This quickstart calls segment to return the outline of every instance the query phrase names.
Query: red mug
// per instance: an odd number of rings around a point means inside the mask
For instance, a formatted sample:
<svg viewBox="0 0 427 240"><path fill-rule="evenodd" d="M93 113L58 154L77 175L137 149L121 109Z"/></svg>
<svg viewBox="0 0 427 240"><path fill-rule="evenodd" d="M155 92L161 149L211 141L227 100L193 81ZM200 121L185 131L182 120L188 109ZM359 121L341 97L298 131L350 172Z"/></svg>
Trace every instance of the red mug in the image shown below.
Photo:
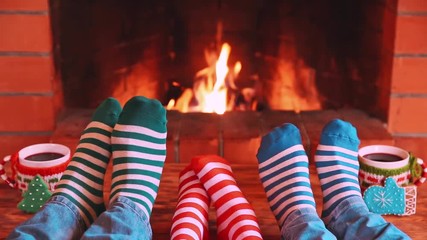
<svg viewBox="0 0 427 240"><path fill-rule="evenodd" d="M36 144L28 146L11 155L4 157L4 159L0 161L0 177L12 188L19 189L24 192L28 189L28 184L38 173L48 186L49 190L53 192L57 183L58 183L70 160L70 149L64 145L53 143L43 143L41 144ZM8 176L5 170L5 164L9 162L11 163L12 175Z"/></svg>

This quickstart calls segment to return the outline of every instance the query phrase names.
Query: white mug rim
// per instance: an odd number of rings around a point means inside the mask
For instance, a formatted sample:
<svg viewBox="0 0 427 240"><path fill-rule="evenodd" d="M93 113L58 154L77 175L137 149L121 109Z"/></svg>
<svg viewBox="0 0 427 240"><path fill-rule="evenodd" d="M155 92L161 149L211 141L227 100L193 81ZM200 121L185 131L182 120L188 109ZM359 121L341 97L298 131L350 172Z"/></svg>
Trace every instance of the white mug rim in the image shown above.
<svg viewBox="0 0 427 240"><path fill-rule="evenodd" d="M359 149L358 153L359 157L359 160L365 164L371 166L378 168L389 169L395 169L405 167L409 162L409 153L405 150L401 148L395 146L385 145L369 145ZM384 162L376 161L368 159L364 156L368 154L372 154L373 153L389 153L395 155L396 155L402 158L403 159L398 161ZM379 149L384 149L380 152Z"/></svg>
<svg viewBox="0 0 427 240"><path fill-rule="evenodd" d="M34 144L21 149L18 153L19 162L24 166L35 168L44 168L56 166L65 163L70 157L70 149L66 146L61 144L53 143L41 143L39 144ZM59 153L64 155L63 157L52 160L44 161L36 161L26 160L25 157L42 152L50 152Z"/></svg>

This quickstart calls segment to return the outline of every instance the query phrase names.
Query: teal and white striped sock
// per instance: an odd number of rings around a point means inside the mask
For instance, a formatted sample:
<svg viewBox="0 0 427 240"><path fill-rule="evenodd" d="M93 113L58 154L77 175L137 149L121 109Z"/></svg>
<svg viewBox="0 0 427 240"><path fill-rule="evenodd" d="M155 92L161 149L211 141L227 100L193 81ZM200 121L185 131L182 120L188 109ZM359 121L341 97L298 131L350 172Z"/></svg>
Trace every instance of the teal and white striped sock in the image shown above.
<svg viewBox="0 0 427 240"><path fill-rule="evenodd" d="M92 120L83 132L76 150L53 195L58 195L63 196L75 204L88 227L105 209L103 198L103 186L106 169L111 156L111 145L110 141L111 133L121 111L121 106L114 98L108 98L97 108L93 115Z"/></svg>
<svg viewBox="0 0 427 240"><path fill-rule="evenodd" d="M321 135L320 143L317 148L315 156L315 162L321 186L323 197L323 206L322 217L327 225L331 219L331 213L343 200L352 196L357 196L361 197L361 193L358 178L359 165L357 156L360 142L357 136L357 131L350 123L337 119L328 123L324 128Z"/></svg>
<svg viewBox="0 0 427 240"><path fill-rule="evenodd" d="M302 144L300 133L296 126L288 123L274 129L268 134L262 138L261 146L258 151L257 156L259 163L259 173L261 181L267 196L270 207L281 229L288 215L297 209L307 208L311 208L316 211L314 199L309 179L308 159Z"/></svg>
<svg viewBox="0 0 427 240"><path fill-rule="evenodd" d="M113 163L112 182L110 200L110 205L118 196L123 196L133 201L145 213L147 218L150 217L153 205L157 195L166 155L166 138L167 134L166 121L166 111L159 101L138 96L133 98L126 103L112 134L112 149Z"/></svg>

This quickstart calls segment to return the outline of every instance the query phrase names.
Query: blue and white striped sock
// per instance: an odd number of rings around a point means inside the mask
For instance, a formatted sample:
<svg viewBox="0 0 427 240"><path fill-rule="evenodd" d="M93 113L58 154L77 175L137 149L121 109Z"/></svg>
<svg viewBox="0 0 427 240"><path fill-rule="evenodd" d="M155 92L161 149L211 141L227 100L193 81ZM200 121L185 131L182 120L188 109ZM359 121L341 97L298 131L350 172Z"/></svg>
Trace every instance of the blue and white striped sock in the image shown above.
<svg viewBox="0 0 427 240"><path fill-rule="evenodd" d="M288 215L296 209L309 208L316 210L315 203L309 179L308 159L301 142L301 137L298 128L291 124L285 124L274 129L268 134L262 138L261 146L258 151L257 156L259 163L259 175L268 199L270 207L281 229Z"/></svg>
<svg viewBox="0 0 427 240"><path fill-rule="evenodd" d="M321 186L323 197L323 206L322 217L327 225L331 219L331 213L343 200L352 196L361 196L360 186L358 180L359 165L357 155L360 142L357 136L357 131L350 123L337 119L328 123L324 128L322 132L320 142L315 155L315 162Z"/></svg>

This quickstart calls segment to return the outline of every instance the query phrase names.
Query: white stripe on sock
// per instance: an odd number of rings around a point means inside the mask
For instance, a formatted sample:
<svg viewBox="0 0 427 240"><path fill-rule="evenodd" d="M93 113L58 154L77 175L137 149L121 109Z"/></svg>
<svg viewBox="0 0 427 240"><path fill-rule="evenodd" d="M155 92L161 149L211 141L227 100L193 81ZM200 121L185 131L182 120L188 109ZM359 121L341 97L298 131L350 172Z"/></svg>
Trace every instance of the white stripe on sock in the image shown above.
<svg viewBox="0 0 427 240"><path fill-rule="evenodd" d="M171 239L173 239L178 236L182 234L183 235L188 235L192 237L192 238L196 240L196 239L200 239L199 238L196 232L195 232L191 229L185 228L182 228L178 229L176 232L175 231L171 237Z"/></svg>
<svg viewBox="0 0 427 240"><path fill-rule="evenodd" d="M66 170L63 175L64 176L68 175L78 179L83 182L95 189L103 189L103 185L99 184L95 182L83 175L78 172L70 170ZM89 173L89 171L85 170L86 173ZM63 176L61 180L65 180ZM99 179L103 181L103 177ZM95 174L90 174L93 175Z"/></svg>
<svg viewBox="0 0 427 240"><path fill-rule="evenodd" d="M289 176L290 172L290 171L293 173L307 173L308 175L308 168L306 167L295 167L291 169L293 170L287 171L284 171L265 181L264 184L267 186L278 181L282 181L280 180L286 177Z"/></svg>
<svg viewBox="0 0 427 240"><path fill-rule="evenodd" d="M323 191L323 196L328 196L330 193L343 187L354 187L360 189L360 185L357 183L355 183L347 181L348 182L343 183L339 183L332 186L328 188ZM341 185L344 184L346 185Z"/></svg>
<svg viewBox="0 0 427 240"><path fill-rule="evenodd" d="M201 212L198 208L194 207L185 207L181 208L177 208L177 209L174 214L174 217L178 217L179 214L184 213L194 213L198 218L200 222L202 222L203 225L206 226L208 225L208 222L203 212ZM172 226L172 229L175 224L175 222ZM207 213L206 211L205 213Z"/></svg>
<svg viewBox="0 0 427 240"><path fill-rule="evenodd" d="M116 176L112 179L112 183L117 182L122 180L126 180L130 179L135 180L143 180L149 182L150 182L155 185L159 186L160 182L160 180L156 178L148 176L149 175L135 174L124 174Z"/></svg>
<svg viewBox="0 0 427 240"><path fill-rule="evenodd" d="M336 180L346 178L354 179L354 180L358 181L358 176L353 176L347 173L342 173L338 174L335 174L325 178L320 179L321 185L323 185L325 183L329 183Z"/></svg>
<svg viewBox="0 0 427 240"><path fill-rule="evenodd" d="M236 183L235 179L228 174L223 173L219 173L215 175L215 176L208 180L203 184L206 189L207 190L208 190L213 186L223 181L233 181L231 182Z"/></svg>
<svg viewBox="0 0 427 240"><path fill-rule="evenodd" d="M231 221L240 216L245 215L249 215L255 217L257 217L256 216L253 210L249 209L240 209L230 215L227 219L218 226L218 230L216 231L220 232L227 228L229 225Z"/></svg>
<svg viewBox="0 0 427 240"><path fill-rule="evenodd" d="M240 221L232 226L229 231L228 236L231 240L236 231L240 229L242 227L249 226L253 226L257 228L259 228L257 223L254 221L249 219L245 219L245 220ZM251 230L247 230L239 234L239 236L235 239L239 239L239 237L250 236L256 235L255 236L259 235L260 234L255 231ZM253 233L258 233L256 234Z"/></svg>
<svg viewBox="0 0 427 240"><path fill-rule="evenodd" d="M270 204L273 205L277 203L280 200L284 198L288 195L294 192L305 192L312 193L312 189L308 187L304 186L297 186L299 187L294 187L278 194L274 199L270 200ZM268 191L267 195L270 196L273 194L269 192Z"/></svg>
<svg viewBox="0 0 427 240"><path fill-rule="evenodd" d="M256 231L252 230L250 230L248 231L243 232L234 240L241 240L249 236L255 236L260 238L261 240L262 238L262 237L260 233Z"/></svg>
<svg viewBox="0 0 427 240"><path fill-rule="evenodd" d="M103 197L98 196L94 195L87 190L82 186L76 183L71 180L65 179L64 179L59 183L64 184L65 184L72 187L82 194L83 195L85 196L91 201L95 204L99 204L99 203L103 202Z"/></svg>
<svg viewBox="0 0 427 240"><path fill-rule="evenodd" d="M111 133L113 129L112 127L104 123L97 121L91 121L87 126L85 129L85 130L89 128L96 128L101 129L107 131Z"/></svg>
<svg viewBox="0 0 427 240"><path fill-rule="evenodd" d="M111 142L114 144L119 144L133 146L141 147L159 150L166 150L166 144L162 143L155 143L147 141L135 139L133 138L115 137L111 137Z"/></svg>
<svg viewBox="0 0 427 240"><path fill-rule="evenodd" d="M129 157L143 159L151 160L155 161L159 161L164 162L164 161L166 157L165 155L159 155L144 153L135 151L123 150L117 150L112 153L114 159L119 158Z"/></svg>
<svg viewBox="0 0 427 240"><path fill-rule="evenodd" d="M208 196L205 190L197 187L198 188L193 188L189 189L181 195L178 199L179 200L184 196L188 195L189 194L196 193L206 197L207 199L208 197Z"/></svg>
<svg viewBox="0 0 427 240"><path fill-rule="evenodd" d="M129 184L117 184L111 191L111 193L115 192L117 190L122 189L126 189L139 190L143 191L147 193L155 198L156 198L157 194L158 193L149 187L139 184L131 184L127 183Z"/></svg>
<svg viewBox="0 0 427 240"><path fill-rule="evenodd" d="M358 156L358 152L357 151L353 151L348 149L336 146L332 146L319 144L317 148L317 150L324 151L328 151L341 152L346 154L349 155L356 157Z"/></svg>
<svg viewBox="0 0 427 240"><path fill-rule="evenodd" d="M225 195L229 193L236 192L241 192L239 188L237 186L233 185L227 185L217 191L213 194L212 193L211 199L216 202L219 199Z"/></svg>
<svg viewBox="0 0 427 240"><path fill-rule="evenodd" d="M88 149L96 152L104 156L109 158L111 153L107 150L100 147L94 144L90 143L79 143L77 147L77 149Z"/></svg>
<svg viewBox="0 0 427 240"><path fill-rule="evenodd" d="M209 206L203 201L201 199L197 198L194 198L193 197L184 199L183 200L178 202L177 207L177 208L181 205L185 203L192 203L192 204L194 203L201 206L205 209L208 209Z"/></svg>
<svg viewBox="0 0 427 240"><path fill-rule="evenodd" d="M87 132L89 133L85 133L81 136L80 140L87 139L95 139L100 141L106 144L110 145L110 137L100 133L92 132Z"/></svg>
<svg viewBox="0 0 427 240"><path fill-rule="evenodd" d="M350 190L337 194L330 199L325 203L324 202L323 209L325 210L329 209L332 204L345 197L353 195L361 196L361 195L360 191L353 190Z"/></svg>
<svg viewBox="0 0 427 240"><path fill-rule="evenodd" d="M179 219L174 222L174 225L177 225L183 223L190 223L198 228L201 233L203 233L203 229L204 225L199 222L194 220L193 218L189 217L184 217ZM172 227L173 229L173 226Z"/></svg>
<svg viewBox="0 0 427 240"><path fill-rule="evenodd" d="M332 171L345 170L353 173L357 175L358 175L359 172L358 169L352 168L354 167L350 167L343 165L339 165L339 167L336 165L331 165L333 166L321 167L317 167L317 170L318 174L322 174L332 172Z"/></svg>
<svg viewBox="0 0 427 240"><path fill-rule="evenodd" d="M299 155L301 156L296 156L287 160L284 161L279 164L278 165L268 169L263 170L260 174L259 174L262 179L263 177L271 174L275 174L277 172L282 172L284 168L290 165L294 164L298 162L306 162L308 165L308 159L306 155ZM293 167L292 169L294 169Z"/></svg>
<svg viewBox="0 0 427 240"><path fill-rule="evenodd" d="M263 168L268 165L277 160L294 152L299 151L305 151L302 145L300 144L299 144L288 148L282 151L265 161L259 164L259 168Z"/></svg>
<svg viewBox="0 0 427 240"><path fill-rule="evenodd" d="M150 164L145 164L144 161L140 161L142 162L140 163L127 162L118 164L114 164L114 171L127 170L134 169L138 170L142 170L157 173L162 173L163 169L164 168L160 166L148 165Z"/></svg>
<svg viewBox="0 0 427 240"><path fill-rule="evenodd" d="M197 175L199 178L200 179L204 176L210 171L216 168L223 169L224 169L230 172L231 174L232 170L231 167L228 165L223 163L217 162L210 162L206 164Z"/></svg>
<svg viewBox="0 0 427 240"><path fill-rule="evenodd" d="M239 204L248 204L248 202L245 198L241 197L235 197L237 198L233 198L226 202L217 209L217 212L216 212L218 216L222 215L226 211L235 206Z"/></svg>
<svg viewBox="0 0 427 240"><path fill-rule="evenodd" d="M161 133L145 127L134 125L125 125L117 123L114 128L115 131L126 132L130 132L147 135L156 138L161 139L165 139L167 136L167 132L163 133Z"/></svg>
<svg viewBox="0 0 427 240"><path fill-rule="evenodd" d="M318 162L322 162L337 161L349 164L358 166L358 161L355 159L351 159L344 157L336 155L316 155L315 157L315 161Z"/></svg>

